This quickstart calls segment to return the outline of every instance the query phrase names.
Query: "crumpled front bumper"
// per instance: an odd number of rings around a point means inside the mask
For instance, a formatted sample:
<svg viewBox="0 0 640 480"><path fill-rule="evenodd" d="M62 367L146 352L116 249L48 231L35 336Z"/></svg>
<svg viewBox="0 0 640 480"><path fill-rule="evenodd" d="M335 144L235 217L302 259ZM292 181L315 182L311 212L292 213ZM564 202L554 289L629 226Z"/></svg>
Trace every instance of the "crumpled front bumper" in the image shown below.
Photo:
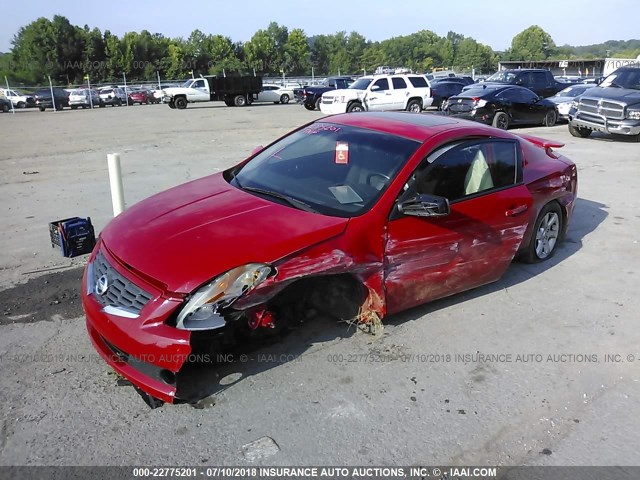
<svg viewBox="0 0 640 480"><path fill-rule="evenodd" d="M92 343L97 351L110 367L143 391L165 402L173 403L176 391L176 374L191 355L190 332L169 326L164 323L182 303L180 299L164 297L160 291L138 278L133 278L131 273L120 267L111 256L110 263L118 272L153 294L153 298L140 312L140 316L133 318L113 314L96 299L96 294L89 292L91 281L88 277L90 264L86 267L82 282L82 302L86 317L87 330ZM102 254L109 257L104 248Z"/></svg>

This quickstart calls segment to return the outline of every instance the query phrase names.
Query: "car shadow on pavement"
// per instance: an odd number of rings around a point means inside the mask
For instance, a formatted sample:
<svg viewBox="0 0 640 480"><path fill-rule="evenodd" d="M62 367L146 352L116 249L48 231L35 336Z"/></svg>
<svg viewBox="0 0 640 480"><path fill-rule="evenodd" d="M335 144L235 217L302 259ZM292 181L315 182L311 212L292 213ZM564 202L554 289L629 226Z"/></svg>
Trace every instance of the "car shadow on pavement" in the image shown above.
<svg viewBox="0 0 640 480"><path fill-rule="evenodd" d="M314 346L321 343L350 337L358 330L355 326L325 318L316 317L298 325L284 336L274 337L272 343L245 344L228 353L209 356L206 362L194 362L186 364L178 374L177 397L199 409L215 404L215 396L229 387L250 377L294 361ZM497 291L519 284L552 268L571 256L581 249L583 239L597 228L607 217L606 205L593 201L579 198L576 203L573 219L564 242L560 244L554 256L546 262L535 264L526 264L514 262L502 278L497 282L449 297L422 305L388 317L383 321L387 325L399 325L419 318L429 313Z"/></svg>

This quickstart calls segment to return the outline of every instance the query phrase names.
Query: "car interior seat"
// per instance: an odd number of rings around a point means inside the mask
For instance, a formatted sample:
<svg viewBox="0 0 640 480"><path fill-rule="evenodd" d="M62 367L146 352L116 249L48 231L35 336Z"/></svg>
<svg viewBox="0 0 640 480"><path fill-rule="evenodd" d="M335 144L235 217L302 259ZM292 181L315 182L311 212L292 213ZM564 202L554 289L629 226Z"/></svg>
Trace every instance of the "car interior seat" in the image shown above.
<svg viewBox="0 0 640 480"><path fill-rule="evenodd" d="M481 149L478 149L466 175L464 185L464 192L466 196L492 188L494 185L489 166Z"/></svg>

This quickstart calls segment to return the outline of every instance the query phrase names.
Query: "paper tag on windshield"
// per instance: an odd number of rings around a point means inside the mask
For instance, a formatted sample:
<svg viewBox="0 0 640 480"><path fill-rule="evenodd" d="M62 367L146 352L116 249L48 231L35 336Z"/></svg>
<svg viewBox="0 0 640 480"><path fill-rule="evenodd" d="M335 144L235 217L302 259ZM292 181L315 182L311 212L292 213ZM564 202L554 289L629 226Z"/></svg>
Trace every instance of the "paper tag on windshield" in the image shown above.
<svg viewBox="0 0 640 480"><path fill-rule="evenodd" d="M347 142L341 142L337 141L335 149L335 164L348 164L349 151L349 147Z"/></svg>

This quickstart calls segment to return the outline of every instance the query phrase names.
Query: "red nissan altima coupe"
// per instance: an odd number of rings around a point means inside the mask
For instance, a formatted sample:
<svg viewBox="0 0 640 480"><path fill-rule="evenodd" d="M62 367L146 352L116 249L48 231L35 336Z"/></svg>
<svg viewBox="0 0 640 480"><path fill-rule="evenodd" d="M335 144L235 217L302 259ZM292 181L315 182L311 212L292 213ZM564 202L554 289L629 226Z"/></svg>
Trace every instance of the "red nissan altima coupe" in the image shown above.
<svg viewBox="0 0 640 480"><path fill-rule="evenodd" d="M164 191L129 208L106 226L89 260L83 279L83 302L90 339L108 364L151 398L172 403L176 398L176 375L192 353L202 348L218 352L247 338L272 334L311 311L365 324L410 307L498 280L517 255L529 263L550 259L565 234L577 197L577 172L574 163L552 150L562 144L522 134L517 135L471 122L427 114L373 112L330 116L296 129L231 169Z"/></svg>

